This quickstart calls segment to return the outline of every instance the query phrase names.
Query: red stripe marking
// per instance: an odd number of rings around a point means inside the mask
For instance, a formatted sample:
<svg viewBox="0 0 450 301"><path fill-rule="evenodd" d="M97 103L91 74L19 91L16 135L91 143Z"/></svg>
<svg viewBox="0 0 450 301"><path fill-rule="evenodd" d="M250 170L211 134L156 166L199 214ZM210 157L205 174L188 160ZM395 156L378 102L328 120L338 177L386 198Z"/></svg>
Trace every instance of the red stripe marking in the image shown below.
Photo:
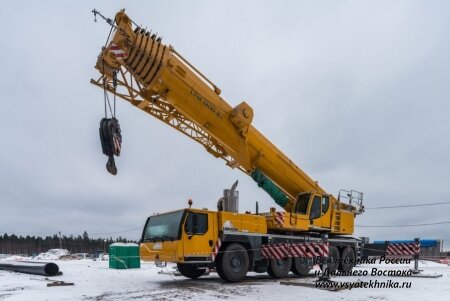
<svg viewBox="0 0 450 301"><path fill-rule="evenodd" d="M272 248L272 250L274 254L276 259L281 259L282 255L279 251L278 247L275 244Z"/></svg>
<svg viewBox="0 0 450 301"><path fill-rule="evenodd" d="M292 255L293 253L294 257L300 257L301 255L301 250L298 245L293 245L291 251L292 249Z"/></svg>
<svg viewBox="0 0 450 301"><path fill-rule="evenodd" d="M273 249L277 256L275 257L278 259L282 259L283 257L283 252L281 248L279 248L281 247L276 245Z"/></svg>
<svg viewBox="0 0 450 301"><path fill-rule="evenodd" d="M389 255L418 255L420 252L420 243L402 243L398 244L389 244L386 250L386 254Z"/></svg>
<svg viewBox="0 0 450 301"><path fill-rule="evenodd" d="M295 243L291 244L287 243L282 243L266 245L261 246L261 255L265 258L278 259L282 259L288 257L304 257L311 258L319 256L329 256L329 248L327 244L323 243L303 242L305 243Z"/></svg>
<svg viewBox="0 0 450 301"><path fill-rule="evenodd" d="M214 245L213 250L211 253L212 262L213 261L214 261L218 253L219 248L220 249L221 244L221 240L219 237Z"/></svg>

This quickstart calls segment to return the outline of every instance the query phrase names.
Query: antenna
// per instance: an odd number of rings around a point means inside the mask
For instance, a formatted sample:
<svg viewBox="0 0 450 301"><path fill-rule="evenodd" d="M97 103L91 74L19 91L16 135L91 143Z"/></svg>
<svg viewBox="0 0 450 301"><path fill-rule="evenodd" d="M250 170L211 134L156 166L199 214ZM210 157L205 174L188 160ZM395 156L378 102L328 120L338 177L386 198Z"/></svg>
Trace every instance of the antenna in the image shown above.
<svg viewBox="0 0 450 301"><path fill-rule="evenodd" d="M98 15L108 23L109 25L114 26L114 21L112 19L108 18L107 18L100 13L100 12L95 9L93 9L92 12L94 15L94 22L97 22L97 15Z"/></svg>

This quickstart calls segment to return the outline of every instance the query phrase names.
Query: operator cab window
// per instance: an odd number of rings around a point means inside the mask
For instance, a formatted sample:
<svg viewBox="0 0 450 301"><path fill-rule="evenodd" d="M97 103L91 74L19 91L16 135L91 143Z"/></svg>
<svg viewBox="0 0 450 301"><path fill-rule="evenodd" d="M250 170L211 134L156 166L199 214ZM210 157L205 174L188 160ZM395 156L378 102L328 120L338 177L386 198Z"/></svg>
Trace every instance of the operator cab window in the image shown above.
<svg viewBox="0 0 450 301"><path fill-rule="evenodd" d="M313 202L311 207L310 218L311 219L315 219L320 217L321 215L321 198L318 196L314 196Z"/></svg>
<svg viewBox="0 0 450 301"><path fill-rule="evenodd" d="M329 196L323 196L322 199L322 214L324 214L328 211L329 205Z"/></svg>
<svg viewBox="0 0 450 301"><path fill-rule="evenodd" d="M185 231L187 234L194 235L201 235L206 233L208 229L208 215L206 214L201 213L189 212L185 222Z"/></svg>
<svg viewBox="0 0 450 301"><path fill-rule="evenodd" d="M295 213L302 214L306 214L308 209L310 194L303 194L298 197L295 209Z"/></svg>

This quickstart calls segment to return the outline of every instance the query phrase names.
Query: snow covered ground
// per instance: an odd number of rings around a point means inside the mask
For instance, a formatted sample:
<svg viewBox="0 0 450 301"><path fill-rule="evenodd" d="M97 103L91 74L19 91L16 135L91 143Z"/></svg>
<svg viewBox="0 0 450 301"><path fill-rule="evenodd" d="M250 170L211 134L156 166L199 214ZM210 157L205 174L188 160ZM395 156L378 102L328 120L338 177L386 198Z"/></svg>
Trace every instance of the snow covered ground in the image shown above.
<svg viewBox="0 0 450 301"><path fill-rule="evenodd" d="M408 265L361 265L357 269L369 271L369 276L335 277L335 281L348 281L355 282L360 280L367 281L373 280L384 281L411 281L411 288L357 288L335 292L305 287L280 285L280 281L271 279L265 274L250 273L244 282L236 284L225 283L214 273L196 280L192 280L179 276L157 273L162 270L166 273L173 270L169 265L166 269L157 268L153 264L143 263L141 269L120 270L108 269L108 261L76 260L67 261L55 260L64 274L50 279L74 283L75 286L48 287L44 276L29 275L0 270L0 300L157 300L161 301L176 300L211 300L216 299L239 300L296 300L308 298L312 300L398 300L418 301L429 300L437 301L442 300L450 300L450 266L431 262L421 261L419 266L425 274L443 274L443 277L434 279L375 276L370 276L370 271L375 267L382 270L406 270L412 267L412 263ZM314 278L295 278L292 274L288 281L307 282L312 282Z"/></svg>

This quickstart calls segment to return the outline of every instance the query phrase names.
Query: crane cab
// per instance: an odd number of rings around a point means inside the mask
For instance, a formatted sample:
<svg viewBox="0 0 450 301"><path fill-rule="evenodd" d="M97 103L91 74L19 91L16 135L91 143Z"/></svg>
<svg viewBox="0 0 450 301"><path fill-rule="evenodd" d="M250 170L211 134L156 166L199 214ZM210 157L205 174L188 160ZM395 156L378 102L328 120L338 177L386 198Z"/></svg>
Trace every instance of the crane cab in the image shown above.
<svg viewBox="0 0 450 301"><path fill-rule="evenodd" d="M275 208L272 208L270 213L265 215L270 225L269 228L275 230L314 231L331 232L333 229L334 206L335 200L331 195L321 194L314 192L305 192L299 194L290 212L276 212Z"/></svg>
<svg viewBox="0 0 450 301"><path fill-rule="evenodd" d="M295 203L292 210L291 215L296 219L300 218L309 220L309 224L308 229L315 228L320 229L321 228L326 229L330 229L331 223L330 195L323 195L315 193L308 192L299 194Z"/></svg>

